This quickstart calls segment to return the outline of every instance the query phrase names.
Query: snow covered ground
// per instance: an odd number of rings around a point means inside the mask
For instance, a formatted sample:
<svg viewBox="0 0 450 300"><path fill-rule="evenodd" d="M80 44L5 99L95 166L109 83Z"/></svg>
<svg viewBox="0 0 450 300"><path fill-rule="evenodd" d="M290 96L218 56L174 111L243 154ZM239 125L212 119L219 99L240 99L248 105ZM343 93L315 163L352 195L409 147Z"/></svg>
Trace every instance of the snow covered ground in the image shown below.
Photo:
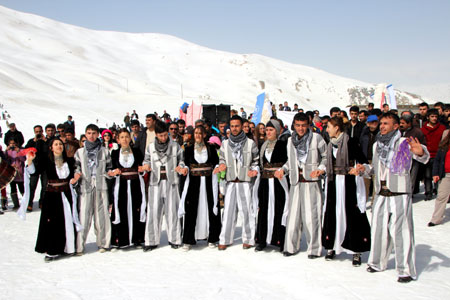
<svg viewBox="0 0 450 300"><path fill-rule="evenodd" d="M25 222L20 220L11 210L0 216L0 252L2 256L0 267L1 288L0 299L331 299L450 299L450 250L449 235L450 221L430 229L427 225L433 209L434 201L424 201L422 196L414 200L414 211L418 280L407 284L397 283L393 255L386 272L372 274L365 271L365 265L357 269L351 265L351 255L340 255L333 261L327 261L322 257L315 260L307 260L306 246L303 242L301 252L294 256L285 257L273 248L261 253L242 249L239 226L235 236L235 245L224 251L208 248L205 242L201 242L190 251L174 250L167 245L167 239L164 231L160 248L146 253L139 249L102 253L97 252L93 230L89 235L85 256L72 257L49 263L44 262L43 255L34 252L40 213L38 209L28 214ZM363 262L367 261L367 252L363 257ZM450 208L445 215L450 218Z"/></svg>

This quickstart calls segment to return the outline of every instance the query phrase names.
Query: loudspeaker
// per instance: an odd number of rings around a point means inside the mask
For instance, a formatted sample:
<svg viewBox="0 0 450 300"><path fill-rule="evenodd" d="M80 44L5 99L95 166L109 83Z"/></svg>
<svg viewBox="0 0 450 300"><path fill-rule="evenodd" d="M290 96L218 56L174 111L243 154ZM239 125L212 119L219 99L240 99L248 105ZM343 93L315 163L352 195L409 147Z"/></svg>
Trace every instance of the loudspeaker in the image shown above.
<svg viewBox="0 0 450 300"><path fill-rule="evenodd" d="M202 115L203 119L207 119L211 121L214 126L215 126L216 122L216 105L204 105L206 104L202 105L203 109Z"/></svg>

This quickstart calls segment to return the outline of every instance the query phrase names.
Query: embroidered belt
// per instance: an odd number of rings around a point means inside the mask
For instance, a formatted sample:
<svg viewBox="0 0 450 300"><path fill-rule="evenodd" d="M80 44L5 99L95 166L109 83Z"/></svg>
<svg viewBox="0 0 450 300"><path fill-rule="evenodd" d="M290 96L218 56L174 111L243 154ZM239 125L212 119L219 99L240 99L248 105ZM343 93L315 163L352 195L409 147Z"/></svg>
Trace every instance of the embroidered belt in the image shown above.
<svg viewBox="0 0 450 300"><path fill-rule="evenodd" d="M334 174L339 175L349 175L349 173L348 173L350 170L355 164L355 160L350 160L349 162L349 166L348 168L342 167L338 167L334 166L333 169Z"/></svg>
<svg viewBox="0 0 450 300"><path fill-rule="evenodd" d="M67 179L49 179L47 183L46 190L46 191L51 192L64 192L69 191L69 180Z"/></svg>
<svg viewBox="0 0 450 300"><path fill-rule="evenodd" d="M275 178L274 173L280 169L283 165L283 163L265 163L263 167L262 174L262 178Z"/></svg>
<svg viewBox="0 0 450 300"><path fill-rule="evenodd" d="M379 193L380 196L389 197L398 196L406 194L407 193L403 193L391 192L388 188L386 184L386 181L382 181L380 182L381 186L381 189Z"/></svg>
<svg viewBox="0 0 450 300"><path fill-rule="evenodd" d="M139 178L139 174L137 170L139 169L135 168L121 168L120 171L121 171L120 178L126 180L130 180L137 179Z"/></svg>
<svg viewBox="0 0 450 300"><path fill-rule="evenodd" d="M161 166L160 169L160 180L167 180L167 172L165 168L165 166Z"/></svg>
<svg viewBox="0 0 450 300"><path fill-rule="evenodd" d="M299 178L298 182L307 183L317 182L317 180L306 180L304 176L303 175L303 171L300 167L298 170L299 170Z"/></svg>
<svg viewBox="0 0 450 300"><path fill-rule="evenodd" d="M190 172L192 176L211 176L213 168L211 164L205 163L201 163L203 164L190 164Z"/></svg>

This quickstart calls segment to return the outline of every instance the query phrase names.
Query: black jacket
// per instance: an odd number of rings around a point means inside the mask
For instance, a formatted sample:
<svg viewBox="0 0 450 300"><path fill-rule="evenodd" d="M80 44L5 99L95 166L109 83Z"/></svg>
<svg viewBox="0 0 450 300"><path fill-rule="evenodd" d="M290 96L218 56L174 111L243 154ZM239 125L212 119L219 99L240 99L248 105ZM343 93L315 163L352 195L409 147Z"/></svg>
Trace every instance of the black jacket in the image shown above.
<svg viewBox="0 0 450 300"><path fill-rule="evenodd" d="M448 150L446 151L439 149L434 160L432 171L432 176L439 176L440 180L441 179L445 177L445 160Z"/></svg>
<svg viewBox="0 0 450 300"><path fill-rule="evenodd" d="M353 128L351 123L350 121L347 130L347 134L350 136L348 137L352 137L358 142L359 142L360 137L364 128L365 128L365 124L361 122L358 121L354 127ZM352 127L353 129L353 137L352 135Z"/></svg>

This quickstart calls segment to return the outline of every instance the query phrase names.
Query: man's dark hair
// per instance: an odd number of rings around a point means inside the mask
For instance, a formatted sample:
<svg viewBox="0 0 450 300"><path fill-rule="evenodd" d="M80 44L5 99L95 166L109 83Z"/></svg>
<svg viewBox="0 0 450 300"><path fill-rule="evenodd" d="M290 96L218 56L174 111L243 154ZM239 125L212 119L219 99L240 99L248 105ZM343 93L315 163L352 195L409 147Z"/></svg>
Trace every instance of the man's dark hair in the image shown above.
<svg viewBox="0 0 450 300"><path fill-rule="evenodd" d="M36 125L33 127L33 131L37 128L41 128L42 130L42 126L40 125Z"/></svg>
<svg viewBox="0 0 450 300"><path fill-rule="evenodd" d="M65 131L66 128L64 124L61 123L57 125L57 129L60 130L58 129L63 129Z"/></svg>
<svg viewBox="0 0 450 300"><path fill-rule="evenodd" d="M67 115L69 116L67 117L72 119L72 116L71 115Z"/></svg>
<svg viewBox="0 0 450 300"><path fill-rule="evenodd" d="M49 128L55 129L56 131L56 127L55 124L51 123L50 123L45 126L45 130L47 130Z"/></svg>
<svg viewBox="0 0 450 300"><path fill-rule="evenodd" d="M383 103L383 108L387 106L389 106L389 104L385 103L384 105Z"/></svg>
<svg viewBox="0 0 450 300"><path fill-rule="evenodd" d="M326 115L324 116L323 117L322 115L321 120L330 120L330 116Z"/></svg>
<svg viewBox="0 0 450 300"><path fill-rule="evenodd" d="M243 120L240 116L236 115L233 115L235 116L231 117L230 122L234 120L236 120L240 121L241 125L243 124Z"/></svg>
<svg viewBox="0 0 450 300"><path fill-rule="evenodd" d="M131 127L136 125L140 127L140 122L137 120L132 120L130 124Z"/></svg>
<svg viewBox="0 0 450 300"><path fill-rule="evenodd" d="M330 115L332 115L334 113L338 112L338 113L342 110L338 107L332 107L330 110Z"/></svg>
<svg viewBox="0 0 450 300"><path fill-rule="evenodd" d="M308 125L310 122L310 118L304 113L297 113L294 117L292 126L293 124L294 126L295 121L307 121Z"/></svg>
<svg viewBox="0 0 450 300"><path fill-rule="evenodd" d="M443 102L437 102L434 104L434 108L440 107L443 111L444 110L445 106Z"/></svg>
<svg viewBox="0 0 450 300"><path fill-rule="evenodd" d="M428 108L429 108L429 105L425 102L420 103L418 106L420 107L424 107L424 106Z"/></svg>
<svg viewBox="0 0 450 300"><path fill-rule="evenodd" d="M96 131L96 132L100 133L99 127L97 125L93 124L88 124L85 130L86 133L89 130Z"/></svg>
<svg viewBox="0 0 450 300"><path fill-rule="evenodd" d="M227 122L226 120L219 120L218 123L218 125L223 124L225 124L226 126Z"/></svg>
<svg viewBox="0 0 450 300"><path fill-rule="evenodd" d="M177 122L178 125L182 124L180 125L185 125L186 124L185 120L181 119L180 118Z"/></svg>
<svg viewBox="0 0 450 300"><path fill-rule="evenodd" d="M364 114L367 118L369 116L369 112L366 110L360 110L359 113L360 115L361 113Z"/></svg>
<svg viewBox="0 0 450 300"><path fill-rule="evenodd" d="M72 128L69 128L65 129L65 132L66 134L69 133L74 135L74 130Z"/></svg>
<svg viewBox="0 0 450 300"><path fill-rule="evenodd" d="M380 110L382 109L375 108L377 109L373 109L371 113L372 114L376 115L380 120L380 116L384 113Z"/></svg>
<svg viewBox="0 0 450 300"><path fill-rule="evenodd" d="M306 111L308 112L304 113L308 116L310 121L312 121L312 120L314 117L314 112L310 111Z"/></svg>
<svg viewBox="0 0 450 300"><path fill-rule="evenodd" d="M374 103L370 102L369 102L367 106L370 107L374 107Z"/></svg>
<svg viewBox="0 0 450 300"><path fill-rule="evenodd" d="M355 112L359 113L360 111L359 107L357 106L351 106L349 111L351 112Z"/></svg>
<svg viewBox="0 0 450 300"><path fill-rule="evenodd" d="M146 118L150 118L154 120L155 122L157 119L155 114L148 114L147 113Z"/></svg>
<svg viewBox="0 0 450 300"><path fill-rule="evenodd" d="M164 124L164 122L160 120L156 120L155 127L155 133L158 134L166 132L168 132L168 128L166 124L165 122Z"/></svg>
<svg viewBox="0 0 450 300"><path fill-rule="evenodd" d="M400 120L402 120L409 124L411 124L413 120L413 116L414 117L412 113L409 112L405 114L403 112L400 118Z"/></svg>
<svg viewBox="0 0 450 300"><path fill-rule="evenodd" d="M388 112L383 114L382 115L380 119L379 118L380 122L383 118L389 118L393 120L395 125L400 123L400 119L399 116L390 112Z"/></svg>
<svg viewBox="0 0 450 300"><path fill-rule="evenodd" d="M439 111L435 108L431 108L433 109L429 109L427 112L427 116L434 115L440 116L439 115Z"/></svg>

